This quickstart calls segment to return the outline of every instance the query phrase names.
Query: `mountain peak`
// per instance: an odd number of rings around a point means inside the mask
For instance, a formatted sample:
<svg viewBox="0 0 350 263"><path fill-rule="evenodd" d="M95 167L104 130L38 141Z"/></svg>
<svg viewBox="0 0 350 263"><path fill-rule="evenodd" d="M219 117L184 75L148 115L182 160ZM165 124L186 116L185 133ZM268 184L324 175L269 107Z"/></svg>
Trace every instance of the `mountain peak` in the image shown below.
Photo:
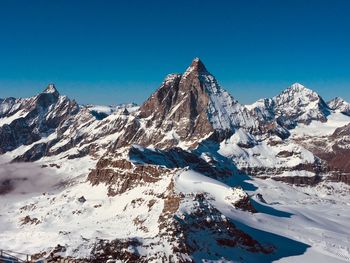
<svg viewBox="0 0 350 263"><path fill-rule="evenodd" d="M283 91L282 94L289 94L289 96L304 96L319 97L319 95L314 91L301 84L297 82L296 82Z"/></svg>
<svg viewBox="0 0 350 263"><path fill-rule="evenodd" d="M303 90L307 88L303 85L297 82L295 83L293 83L290 87L291 89L296 90Z"/></svg>
<svg viewBox="0 0 350 263"><path fill-rule="evenodd" d="M54 94L58 95L59 93L54 84L50 83L52 84L49 84L45 90L44 89L43 93Z"/></svg>
<svg viewBox="0 0 350 263"><path fill-rule="evenodd" d="M223 135L238 127L246 127L250 129L255 128L256 124L255 120L251 117L245 107L240 104L226 91L218 84L214 76L209 73L202 62L199 58L195 58L184 74L174 74L168 75L156 92L152 94L149 98L140 108L140 118L151 120L150 124L160 133L150 137L148 134L142 142L136 143L147 146L151 144L158 147L167 147L175 145L181 141L185 141L189 145L196 146L197 138L206 138L214 132L218 132L217 134Z"/></svg>
<svg viewBox="0 0 350 263"><path fill-rule="evenodd" d="M337 97L334 98L327 103L348 103L342 98L337 96Z"/></svg>
<svg viewBox="0 0 350 263"><path fill-rule="evenodd" d="M204 73L208 72L205 66L201 60L199 60L201 59L197 57L193 59L191 64L187 69L185 73L185 74L188 73L193 72Z"/></svg>
<svg viewBox="0 0 350 263"><path fill-rule="evenodd" d="M327 103L330 109L335 110L347 115L350 116L350 104L342 98L340 97L335 97L335 98L331 100Z"/></svg>

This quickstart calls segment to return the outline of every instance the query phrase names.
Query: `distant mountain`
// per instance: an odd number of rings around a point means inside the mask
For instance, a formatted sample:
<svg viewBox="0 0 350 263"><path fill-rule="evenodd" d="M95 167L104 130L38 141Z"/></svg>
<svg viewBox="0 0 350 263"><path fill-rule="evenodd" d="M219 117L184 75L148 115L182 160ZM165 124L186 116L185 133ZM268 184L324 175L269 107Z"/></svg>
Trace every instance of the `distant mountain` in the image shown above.
<svg viewBox="0 0 350 263"><path fill-rule="evenodd" d="M85 106L85 107L89 109L91 113L92 114L98 119L100 120L105 118L115 112L122 109L123 111L124 109L125 113L130 112L128 113L138 110L139 106L137 104L133 103L129 103L127 104L123 104L106 106L102 105L95 105L89 104Z"/></svg>
<svg viewBox="0 0 350 263"><path fill-rule="evenodd" d="M342 99L342 98L337 97L328 102L328 106L333 110L338 111L349 116L350 116L350 104Z"/></svg>
<svg viewBox="0 0 350 263"><path fill-rule="evenodd" d="M2 101L0 105L0 152L2 153L13 150L22 145L30 145L58 130L62 133L65 128L65 122L78 113L79 107L76 102L70 100L64 96L60 96L54 85L50 84L43 92L34 97L22 99L9 98Z"/></svg>
<svg viewBox="0 0 350 263"><path fill-rule="evenodd" d="M328 106L320 96L315 92L298 83L295 83L278 95L270 99L266 99L260 100L253 104L247 106L250 110L254 112L260 120L270 121L274 120L283 127L289 129L294 128L299 123L303 123L308 124L312 121L318 121L325 122L327 121L327 117L330 113L330 110Z"/></svg>

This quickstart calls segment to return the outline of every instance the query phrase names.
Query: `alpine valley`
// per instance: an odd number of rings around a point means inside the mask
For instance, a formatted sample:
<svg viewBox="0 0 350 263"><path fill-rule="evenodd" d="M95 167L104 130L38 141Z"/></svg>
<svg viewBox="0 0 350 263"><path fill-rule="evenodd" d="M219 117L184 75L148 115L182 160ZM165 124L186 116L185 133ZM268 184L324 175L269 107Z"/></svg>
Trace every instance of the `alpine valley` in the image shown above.
<svg viewBox="0 0 350 263"><path fill-rule="evenodd" d="M350 262L350 104L339 97L327 102L315 92L296 82L275 97L262 99L250 105L243 105L222 88L200 60L196 57L184 73L168 75L158 89L140 106L129 104L113 106L82 105L60 94L52 83L37 96L26 98L0 98L0 249L31 254L33 262L51 257L51 262L73 259L77 262L319 262Z"/></svg>

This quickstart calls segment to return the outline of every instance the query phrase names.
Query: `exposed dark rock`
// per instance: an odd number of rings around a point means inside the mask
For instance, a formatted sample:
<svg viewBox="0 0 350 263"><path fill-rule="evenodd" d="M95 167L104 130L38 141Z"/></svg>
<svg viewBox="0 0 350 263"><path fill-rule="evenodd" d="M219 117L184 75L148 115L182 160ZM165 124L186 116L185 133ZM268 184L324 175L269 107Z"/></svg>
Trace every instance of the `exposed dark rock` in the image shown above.
<svg viewBox="0 0 350 263"><path fill-rule="evenodd" d="M276 181L280 181L295 185L301 185L299 186L309 185L313 186L317 184L322 181L322 178L319 176L308 177L298 176L284 176L286 177L280 176L274 176L270 178Z"/></svg>
<svg viewBox="0 0 350 263"><path fill-rule="evenodd" d="M276 154L278 155L275 156L280 157L281 157L285 158L293 156L295 154L294 152L286 151L282 151Z"/></svg>
<svg viewBox="0 0 350 263"><path fill-rule="evenodd" d="M86 201L85 197L83 196L82 196L78 198L78 201L81 203L85 203Z"/></svg>
<svg viewBox="0 0 350 263"><path fill-rule="evenodd" d="M234 205L235 207L245 211L250 211L248 212L256 213L257 211L252 204L251 205L250 198L247 196L245 197L239 201Z"/></svg>
<svg viewBox="0 0 350 263"><path fill-rule="evenodd" d="M25 216L25 217L21 219L21 225L32 224L36 225L41 223L41 221L37 218L32 218L29 215Z"/></svg>
<svg viewBox="0 0 350 263"><path fill-rule="evenodd" d="M109 195L112 196L123 193L131 188L143 183L151 183L155 182L159 180L162 174L169 172L169 170L158 166L146 165L135 165L130 162L126 160L118 160L100 159L96 166L96 168L88 175L88 179L93 185L97 185L101 183L107 184L109 187Z"/></svg>
<svg viewBox="0 0 350 263"><path fill-rule="evenodd" d="M257 193L256 196L260 202L265 203L267 203L263 197L264 196L260 193Z"/></svg>

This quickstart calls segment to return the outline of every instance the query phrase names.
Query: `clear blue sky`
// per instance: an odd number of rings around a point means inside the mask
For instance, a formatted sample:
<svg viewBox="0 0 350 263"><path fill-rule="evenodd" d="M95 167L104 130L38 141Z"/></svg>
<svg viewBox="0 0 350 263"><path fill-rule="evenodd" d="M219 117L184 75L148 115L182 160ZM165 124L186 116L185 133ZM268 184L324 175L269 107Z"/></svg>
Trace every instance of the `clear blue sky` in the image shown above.
<svg viewBox="0 0 350 263"><path fill-rule="evenodd" d="M0 0L0 97L15 96L30 96L39 92L50 82L55 83L60 92L76 99L81 103L111 104L134 101L139 103L146 99L159 85L167 73L184 71L194 57L200 57L222 86L243 103L250 103L259 98L273 96L294 82L299 82L318 92L326 99L339 95L350 102L350 0L294 0L190 1L156 1L52 0L48 1Z"/></svg>

